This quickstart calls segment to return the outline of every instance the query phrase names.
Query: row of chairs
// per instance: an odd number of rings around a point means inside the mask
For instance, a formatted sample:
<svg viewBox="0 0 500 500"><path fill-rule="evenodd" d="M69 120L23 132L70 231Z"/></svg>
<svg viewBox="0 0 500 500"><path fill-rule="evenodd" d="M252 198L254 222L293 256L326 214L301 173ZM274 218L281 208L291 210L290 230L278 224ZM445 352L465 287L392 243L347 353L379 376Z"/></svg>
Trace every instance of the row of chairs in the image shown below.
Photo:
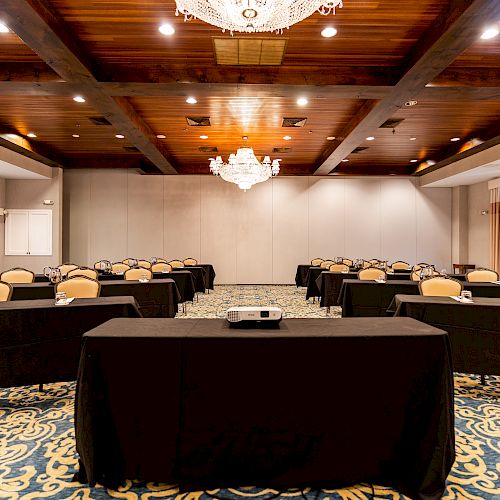
<svg viewBox="0 0 500 500"><path fill-rule="evenodd" d="M411 270L412 266L408 263L404 261L396 261L389 265L387 262L379 259L372 259L368 260L362 259L353 259L342 257L337 257L334 259L328 259L316 258L311 260L311 266L320 267L327 269L334 265L344 265L349 267L366 268L370 267L385 268L390 268L394 270Z"/></svg>
<svg viewBox="0 0 500 500"><path fill-rule="evenodd" d="M153 257L150 259L137 259L129 257L120 261L112 263L106 260L99 261L94 264L94 268L100 270L105 270L107 266L111 265L111 272L117 273L125 272L127 269L135 267L140 267L153 270L153 272L170 272L166 269L172 270L172 268L182 268L186 266L196 266L198 263L196 259L189 257L183 260L175 259L168 261L166 259L158 257ZM169 268L165 267L166 265L170 266Z"/></svg>

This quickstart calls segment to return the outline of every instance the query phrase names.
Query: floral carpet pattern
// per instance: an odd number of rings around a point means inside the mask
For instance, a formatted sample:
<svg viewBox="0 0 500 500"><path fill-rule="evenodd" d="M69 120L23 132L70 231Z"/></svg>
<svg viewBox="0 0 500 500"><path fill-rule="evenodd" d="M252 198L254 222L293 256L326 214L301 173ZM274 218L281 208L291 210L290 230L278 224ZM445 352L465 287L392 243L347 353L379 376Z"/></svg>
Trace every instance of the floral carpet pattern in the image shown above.
<svg viewBox="0 0 500 500"><path fill-rule="evenodd" d="M378 485L359 484L348 488L329 490L292 489L285 491L257 488L222 489L179 494L175 485L129 482L117 492L97 486L93 488L71 481L77 469L73 420L75 382L63 383L47 384L45 392L39 392L37 386L29 386L0 389L0 499L27 500L46 498L53 499L95 500L116 498L135 500L150 500L158 498L177 500L246 500L298 499L315 500L366 500L374 498L398 500L406 498L393 489ZM455 410L456 460L448 479L444 499L500 499L500 377L487 377L487 384L482 386L477 375L455 374ZM284 307L287 317L326 317L326 310L305 301L303 290L292 287L253 287L217 287L215 292L200 297L199 301L189 306L187 317L223 317L226 308L232 305L275 305ZM329 317L338 315L339 310L333 310Z"/></svg>

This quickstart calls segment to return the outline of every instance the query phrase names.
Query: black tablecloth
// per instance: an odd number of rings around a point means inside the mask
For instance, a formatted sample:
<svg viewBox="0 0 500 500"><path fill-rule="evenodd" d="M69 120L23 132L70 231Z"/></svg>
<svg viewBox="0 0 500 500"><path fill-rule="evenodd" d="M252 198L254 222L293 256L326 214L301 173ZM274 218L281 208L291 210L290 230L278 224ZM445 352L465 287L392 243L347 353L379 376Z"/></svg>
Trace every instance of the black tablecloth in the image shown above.
<svg viewBox="0 0 500 500"><path fill-rule="evenodd" d="M100 297L117 296L133 296L139 305L141 313L144 317L174 317L177 311L177 305L181 298L175 283L172 279L157 279L144 283L137 281L127 281L121 279L109 281L101 281ZM51 283L41 283L19 284L13 284L13 292L11 301L55 298L54 287Z"/></svg>
<svg viewBox="0 0 500 500"><path fill-rule="evenodd" d="M303 287L307 286L307 276L309 269L312 266L309 264L305 265L298 265L295 277L295 283L297 287Z"/></svg>
<svg viewBox="0 0 500 500"><path fill-rule="evenodd" d="M440 328L448 332L451 345L454 370L459 372L496 375L500 375L500 298L473 298L473 304L465 304L459 303L449 297L431 297L400 295L396 295L389 308L397 316L404 316L411 317Z"/></svg>
<svg viewBox="0 0 500 500"><path fill-rule="evenodd" d="M197 292L204 293L206 286L206 275L205 277L206 272L203 266L186 266L183 268L174 268L172 274L178 272L184 272L188 271L192 273L194 279L195 291ZM192 300L191 298L187 300Z"/></svg>
<svg viewBox="0 0 500 500"><path fill-rule="evenodd" d="M75 299L70 305L56 307L54 299L0 302L0 386L5 387L72 380L76 379L81 346L81 338L84 333L112 318L121 317L141 317L137 305L133 297L111 297L91 299Z"/></svg>
<svg viewBox="0 0 500 500"><path fill-rule="evenodd" d="M209 289L213 290L214 288L214 282L216 275L214 268L212 264L196 264L198 265L193 267L199 267L203 268L205 272L204 276L205 282L204 287L205 285L205 289ZM193 266L185 266L185 268L189 269Z"/></svg>
<svg viewBox="0 0 500 500"><path fill-rule="evenodd" d="M111 320L84 336L76 399L76 445L81 461L79 480L114 486L130 478L180 484L182 491L203 488L252 485L279 488L310 486L335 486L366 482L389 485L414 498L438 499L443 492L446 478L454 459L453 384L448 338L444 332L407 318L311 319L282 321L280 330L234 330L221 320Z"/></svg>

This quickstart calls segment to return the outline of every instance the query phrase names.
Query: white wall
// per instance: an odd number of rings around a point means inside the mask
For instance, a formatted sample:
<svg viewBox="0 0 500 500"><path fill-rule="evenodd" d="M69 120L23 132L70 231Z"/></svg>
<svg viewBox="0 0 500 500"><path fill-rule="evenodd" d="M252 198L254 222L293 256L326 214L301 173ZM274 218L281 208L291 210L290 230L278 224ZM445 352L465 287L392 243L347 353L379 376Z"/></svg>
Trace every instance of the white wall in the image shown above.
<svg viewBox="0 0 500 500"><path fill-rule="evenodd" d="M489 210L489 191L487 182L483 182L468 186L469 193L468 197L469 201L468 240L468 249L469 261L477 267L490 267L490 245L489 214L482 215L480 211Z"/></svg>
<svg viewBox="0 0 500 500"><path fill-rule="evenodd" d="M4 251L5 245L4 247L5 225L5 217L0 213L0 270L5 269L3 263L4 255ZM0 179L0 209L5 207L5 179Z"/></svg>
<svg viewBox="0 0 500 500"><path fill-rule="evenodd" d="M140 257L163 256L169 259L191 257L214 265L219 283L293 283L297 264L309 262L314 257L344 256L370 258L402 259L413 263L423 261L435 263L439 269L451 267L451 189L419 189L411 179L308 177L279 177L257 185L245 193L235 186L212 176L142 176L127 170L66 170L64 183L65 199L64 260L90 266L101 258L116 260L129 256Z"/></svg>

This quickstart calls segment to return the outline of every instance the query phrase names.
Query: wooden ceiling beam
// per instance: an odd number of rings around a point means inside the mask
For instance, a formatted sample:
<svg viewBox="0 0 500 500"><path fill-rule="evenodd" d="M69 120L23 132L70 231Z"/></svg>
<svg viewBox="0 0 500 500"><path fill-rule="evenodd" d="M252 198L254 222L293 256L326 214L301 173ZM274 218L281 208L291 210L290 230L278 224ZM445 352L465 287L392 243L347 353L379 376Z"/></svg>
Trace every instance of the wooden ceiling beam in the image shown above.
<svg viewBox="0 0 500 500"><path fill-rule="evenodd" d="M331 172L334 168L369 136L373 135L376 129L388 119L409 100L415 98L425 87L429 83L454 61L461 53L477 40L482 29L487 22L500 16L500 2L496 0L476 0L469 2L462 0L451 1L451 8L442 13L437 21L414 48L403 65L403 75L388 95L378 102L360 121L357 115L341 135L345 138L338 144L328 157L319 161L314 175L325 175Z"/></svg>
<svg viewBox="0 0 500 500"><path fill-rule="evenodd" d="M2 0L0 7L0 16L19 37L51 67L65 81L79 86L80 91L94 108L100 112L107 120L135 146L162 172L166 174L177 173L171 163L168 151L159 143L151 129L137 114L130 104L123 98L115 99L99 88L98 79L106 78L89 56L71 35L72 31L50 12L40 0Z"/></svg>
<svg viewBox="0 0 500 500"><path fill-rule="evenodd" d="M0 62L0 82L10 82L14 83L25 82L47 82L62 81L64 80L46 64L43 62L30 63L22 62Z"/></svg>

